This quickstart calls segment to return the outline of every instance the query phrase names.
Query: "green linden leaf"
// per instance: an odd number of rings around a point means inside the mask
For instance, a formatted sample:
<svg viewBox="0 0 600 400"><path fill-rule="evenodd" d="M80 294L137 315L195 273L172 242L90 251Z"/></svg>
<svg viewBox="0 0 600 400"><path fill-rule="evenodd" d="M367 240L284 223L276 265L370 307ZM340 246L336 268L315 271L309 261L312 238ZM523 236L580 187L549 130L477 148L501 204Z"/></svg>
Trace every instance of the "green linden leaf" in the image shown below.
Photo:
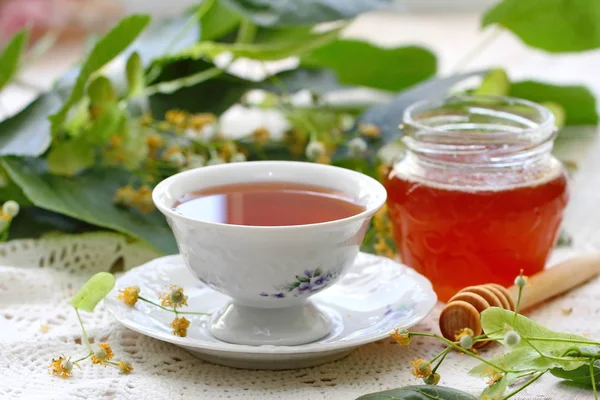
<svg viewBox="0 0 600 400"><path fill-rule="evenodd" d="M362 13L376 8L390 2L388 0L295 0L221 0L224 5L238 12L256 24L262 26L287 26L312 25L323 22L343 20L353 18Z"/></svg>
<svg viewBox="0 0 600 400"><path fill-rule="evenodd" d="M488 11L483 18L483 26L498 24L510 30L528 45L550 52L574 52L590 50L600 47L600 3L596 0L580 0L576 1L568 0L504 0Z"/></svg>
<svg viewBox="0 0 600 400"><path fill-rule="evenodd" d="M309 32L304 28L300 29L294 29L294 34L273 34L269 40L263 39L253 43L225 43L206 41L202 41L177 54L160 59L159 62L163 63L175 61L181 59L200 59L205 57L213 58L222 53L227 52L231 53L234 57L243 57L258 60L278 60L293 56L299 56L316 48L323 46L337 38L341 29L334 29L321 33L315 33Z"/></svg>
<svg viewBox="0 0 600 400"><path fill-rule="evenodd" d="M481 399L487 399L491 400L502 399L502 396L506 390L514 381L520 377L520 374L508 373L503 376L502 378L495 382L491 385L485 388L481 395Z"/></svg>
<svg viewBox="0 0 600 400"><path fill-rule="evenodd" d="M503 355L493 358L489 362L502 368L517 373L521 373L541 371L545 371L549 369L560 365L550 359L541 357L532 347L521 347L513 350ZM471 376L489 377L502 372L485 363L480 363L468 372Z"/></svg>
<svg viewBox="0 0 600 400"><path fill-rule="evenodd" d="M586 87L580 86L562 86L533 81L524 81L511 84L509 96L525 99L539 103L546 103L550 102L561 106L564 117L564 125L597 125L599 121L598 114L596 108L596 100L594 95Z"/></svg>
<svg viewBox="0 0 600 400"><path fill-rule="evenodd" d="M587 364L573 370L568 371L558 368L551 369L550 372L553 375L559 378L563 379L579 384L591 387L593 387L593 383L591 377L589 364ZM596 387L600 387L600 360L595 360L593 367L594 380Z"/></svg>
<svg viewBox="0 0 600 400"><path fill-rule="evenodd" d="M427 385L423 385L419 386L410 386L364 395L357 398L357 400L475 400L475 397L456 389L439 386Z"/></svg>
<svg viewBox="0 0 600 400"><path fill-rule="evenodd" d="M231 32L240 24L241 16L234 11L222 5L220 1L216 1L201 18L200 21L201 39L205 41L216 40Z"/></svg>
<svg viewBox="0 0 600 400"><path fill-rule="evenodd" d="M112 274L105 272L100 272L91 277L81 289L77 293L73 298L70 303L75 308L79 310L83 310L88 312L92 312L96 306L113 288L116 280Z"/></svg>
<svg viewBox="0 0 600 400"><path fill-rule="evenodd" d="M79 172L94 165L95 161L95 152L93 148L87 141L78 138L76 139L60 141L52 147L46 159L49 171L55 175L70 176L74 176Z"/></svg>
<svg viewBox="0 0 600 400"><path fill-rule="evenodd" d="M138 36L150 22L150 17L146 15L132 15L122 20L109 32L97 42L85 61L82 66L74 86L69 97L59 112L51 116L50 119L52 126L52 133L56 134L62 126L72 105L80 101L84 97L86 85L90 76L113 59L128 47Z"/></svg>
<svg viewBox="0 0 600 400"><path fill-rule="evenodd" d="M506 72L502 69L494 69L484 76L481 85L477 88L473 90L473 94L480 95L488 95L507 96L510 90L511 83Z"/></svg>
<svg viewBox="0 0 600 400"><path fill-rule="evenodd" d="M562 357L565 353L571 349L583 348L590 339L578 335L556 332L542 326L522 315L518 314L515 321L513 312L496 307L492 307L481 313L481 322L485 333L491 334L490 337L501 341L506 331L513 328L523 338L517 346L513 347L514 351L518 349L526 349L529 353L520 355L524 358L526 354L532 358L527 362L541 369L543 364L545 368L556 366L553 364L544 365L551 362L567 370L578 368L583 363L575 361L549 359L540 355L537 351L541 352L542 354L554 357ZM526 340L526 338L563 339L585 342L581 344L569 342L546 341Z"/></svg>
<svg viewBox="0 0 600 400"><path fill-rule="evenodd" d="M27 43L28 37L28 31L24 29L16 33L9 41L0 54L0 90L10 82L14 78L17 73L23 51Z"/></svg>
<svg viewBox="0 0 600 400"><path fill-rule="evenodd" d="M333 70L342 84L357 85L391 91L400 91L436 74L436 58L434 54L423 48L414 46L390 48L383 48L358 40L338 39L314 50L301 58L301 65L309 67L324 67Z"/></svg>
<svg viewBox="0 0 600 400"><path fill-rule="evenodd" d="M42 95L35 100L19 113L1 122L0 123L0 156L12 155L23 156L39 156L45 152L51 143L50 124L47 118L48 114L59 110L63 101L55 92L49 92Z"/></svg>
<svg viewBox="0 0 600 400"><path fill-rule="evenodd" d="M177 248L172 233L161 214L157 211L146 214L116 206L113 201L117 189L129 184L132 176L126 170L115 168L94 168L70 178L49 174L44 159L7 157L0 161L10 177L22 190L35 206L74 218L92 225L120 232L145 241L156 249L166 254L176 254Z"/></svg>

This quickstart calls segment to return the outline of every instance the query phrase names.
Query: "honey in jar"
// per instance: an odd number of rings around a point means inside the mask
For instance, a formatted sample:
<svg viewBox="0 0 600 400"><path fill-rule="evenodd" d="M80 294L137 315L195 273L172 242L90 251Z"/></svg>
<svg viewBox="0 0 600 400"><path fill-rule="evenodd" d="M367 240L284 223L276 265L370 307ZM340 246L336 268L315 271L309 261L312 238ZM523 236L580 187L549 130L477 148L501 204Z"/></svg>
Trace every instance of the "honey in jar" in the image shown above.
<svg viewBox="0 0 600 400"><path fill-rule="evenodd" d="M419 102L405 111L403 127L407 154L391 171L385 183L388 193L388 211L394 227L395 238L402 261L430 279L440 300L445 301L465 286L494 282L509 287L522 268L527 276L542 270L557 238L568 197L566 174L560 162L551 155L555 128L552 114L545 108L523 100L476 96L457 96L435 102Z"/></svg>

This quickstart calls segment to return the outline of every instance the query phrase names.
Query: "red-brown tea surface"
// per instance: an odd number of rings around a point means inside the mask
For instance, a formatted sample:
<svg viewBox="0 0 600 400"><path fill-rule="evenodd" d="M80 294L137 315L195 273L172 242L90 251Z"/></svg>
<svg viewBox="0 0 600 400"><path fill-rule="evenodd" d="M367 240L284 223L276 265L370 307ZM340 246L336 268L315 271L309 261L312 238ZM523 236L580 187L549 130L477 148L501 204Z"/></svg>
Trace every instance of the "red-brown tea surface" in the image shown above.
<svg viewBox="0 0 600 400"><path fill-rule="evenodd" d="M346 218L361 213L365 208L349 195L326 188L312 185L284 182L260 182L258 183L244 183L213 187L187 194L175 205L175 210L185 216L206 221L240 225L259 226L286 226L319 223Z"/></svg>

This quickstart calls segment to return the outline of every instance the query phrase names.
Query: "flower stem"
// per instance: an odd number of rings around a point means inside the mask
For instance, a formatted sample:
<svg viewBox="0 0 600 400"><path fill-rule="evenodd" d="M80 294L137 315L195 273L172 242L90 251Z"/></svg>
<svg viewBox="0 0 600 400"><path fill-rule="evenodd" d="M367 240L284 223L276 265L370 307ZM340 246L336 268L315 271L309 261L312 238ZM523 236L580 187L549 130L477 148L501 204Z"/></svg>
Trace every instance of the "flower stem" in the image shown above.
<svg viewBox="0 0 600 400"><path fill-rule="evenodd" d="M520 305L522 297L523 287L521 286L519 286L518 294L517 303L515 307L513 321L513 326L515 325L518 314L519 313ZM521 271L521 276L522 274L522 269Z"/></svg>
<svg viewBox="0 0 600 400"><path fill-rule="evenodd" d="M496 365L485 359L468 350L463 348L457 344L443 337L436 334L418 333L410 332L411 336L415 336L432 337L442 341L461 352L466 354L504 373L512 372L513 371L508 371L501 367Z"/></svg>
<svg viewBox="0 0 600 400"><path fill-rule="evenodd" d="M600 342L592 341L581 340L577 340L558 338L553 338L533 337L529 337L521 336L524 338L530 341L554 342L570 343L583 344L596 345L600 346Z"/></svg>
<svg viewBox="0 0 600 400"><path fill-rule="evenodd" d="M85 342L91 355L92 351L92 349L87 333L85 329L78 310L76 307L75 310L80 326L82 330L82 335Z"/></svg>
<svg viewBox="0 0 600 400"><path fill-rule="evenodd" d="M92 353L90 352L89 354L77 360L73 361L73 363L77 363L86 359L90 357L91 357Z"/></svg>
<svg viewBox="0 0 600 400"><path fill-rule="evenodd" d="M138 299L153 305L159 308L170 312L174 312L177 316L177 314L196 315L204 315L208 316L212 315L211 313L195 312L187 312L177 311L176 309L172 309L161 306L161 305L147 299L141 296L138 296Z"/></svg>
<svg viewBox="0 0 600 400"><path fill-rule="evenodd" d="M594 359L593 357L589 364L590 378L591 379L594 396L594 400L598 400L598 394L596 386L594 370L595 357Z"/></svg>
<svg viewBox="0 0 600 400"><path fill-rule="evenodd" d="M438 358L441 356L440 360L438 361L432 370L432 374L436 372L437 370L441 365L444 360L451 349L451 347L449 346L433 358L430 362L431 363L432 363Z"/></svg>
<svg viewBox="0 0 600 400"><path fill-rule="evenodd" d="M533 383L543 375L547 372L547 370L543 370L545 371L542 371L522 386L517 389L501 399L502 400L507 400L509 399L516 394L520 392Z"/></svg>

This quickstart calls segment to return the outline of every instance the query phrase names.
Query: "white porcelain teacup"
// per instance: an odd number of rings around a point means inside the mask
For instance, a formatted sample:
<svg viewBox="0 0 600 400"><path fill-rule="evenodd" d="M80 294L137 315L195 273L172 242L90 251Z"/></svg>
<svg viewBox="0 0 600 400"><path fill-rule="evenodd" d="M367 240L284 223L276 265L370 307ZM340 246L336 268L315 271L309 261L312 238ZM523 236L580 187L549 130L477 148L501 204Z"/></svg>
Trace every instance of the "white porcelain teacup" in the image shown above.
<svg viewBox="0 0 600 400"><path fill-rule="evenodd" d="M232 299L228 306L213 315L210 330L215 337L226 342L251 345L299 345L317 340L329 334L331 325L329 319L307 299L312 295L330 286L342 277L355 260L371 217L386 202L386 192L383 186L374 179L358 172L333 166L302 162L274 161L259 161L208 166L175 174L157 185L153 193L153 201L166 218L174 233L180 252L189 268L201 281ZM316 185L348 194L365 206L365 211L347 218L321 223L290 226L246 226L207 222L182 215L174 210L175 204L183 195L206 188L231 184L254 182L289 182Z"/></svg>

